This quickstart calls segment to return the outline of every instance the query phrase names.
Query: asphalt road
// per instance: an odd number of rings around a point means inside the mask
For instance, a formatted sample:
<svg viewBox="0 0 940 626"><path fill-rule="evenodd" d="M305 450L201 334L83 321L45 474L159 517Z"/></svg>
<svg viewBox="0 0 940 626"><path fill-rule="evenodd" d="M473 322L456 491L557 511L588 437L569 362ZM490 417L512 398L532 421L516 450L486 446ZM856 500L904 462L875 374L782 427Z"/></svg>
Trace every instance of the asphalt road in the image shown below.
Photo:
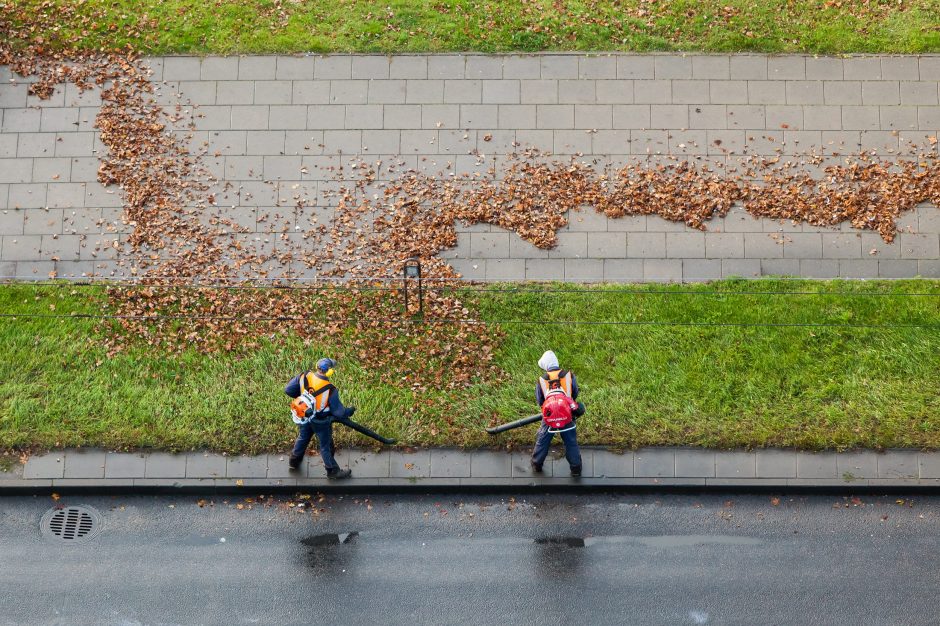
<svg viewBox="0 0 940 626"><path fill-rule="evenodd" d="M899 497L781 496L776 506L771 496L714 495L466 496L328 496L320 502L315 494L308 501L283 497L258 499L210 498L200 504L197 497L81 497L0 499L0 624L457 624L940 624L940 560L937 537L940 526L940 499ZM102 513L102 534L82 545L62 545L40 537L40 516L54 505L89 504Z"/></svg>

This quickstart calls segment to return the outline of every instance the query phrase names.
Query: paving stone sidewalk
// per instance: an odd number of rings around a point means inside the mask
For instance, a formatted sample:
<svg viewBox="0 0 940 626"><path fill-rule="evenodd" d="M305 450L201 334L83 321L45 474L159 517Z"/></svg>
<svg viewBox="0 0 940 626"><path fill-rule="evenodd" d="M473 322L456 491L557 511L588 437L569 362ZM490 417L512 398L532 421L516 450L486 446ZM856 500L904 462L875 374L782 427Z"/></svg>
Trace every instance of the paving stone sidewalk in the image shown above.
<svg viewBox="0 0 940 626"><path fill-rule="evenodd" d="M409 453L397 450L342 449L336 454L341 466L353 469L353 479L329 482L318 456L308 456L300 472L289 472L286 455L230 456L199 451L176 455L159 452L116 453L99 450L63 450L30 457L26 463L0 469L0 494L75 488L139 490L171 489L204 490L243 488L391 488L398 489L453 488L562 487L686 487L697 488L760 487L895 487L940 486L940 453L903 449L881 452L867 451L811 453L788 450L720 451L686 448L647 448L621 454L601 448L583 447L584 473L579 479L571 477L565 460L559 449L546 461L543 475L532 475L527 451L512 452L484 450L425 449Z"/></svg>
<svg viewBox="0 0 940 626"><path fill-rule="evenodd" d="M819 155L818 168L844 164L845 155L862 153L900 158L909 150L936 158L940 128L940 55L860 55L846 56L655 53L510 54L169 56L148 58L157 103L169 113L168 126L218 182L213 214L239 225L234 240L263 255L307 246L302 230L331 221L339 201L337 172L362 159L375 171L367 193L380 193L408 170L448 181L453 176L487 176L491 167L501 172L508 155L532 147L561 162L575 160L600 175L605 168L687 162L717 173L741 169L740 160L763 156L823 176L807 153ZM833 228L751 216L737 203L724 215L716 215L700 229L649 214L611 218L595 211L577 212L557 234L557 246L549 252L496 225L456 223L457 244L440 255L467 279L494 281L525 280L695 282L734 276L790 275L811 278L859 278L940 277L940 210L929 202L898 217L898 237L888 245L877 232L855 230L848 222ZM29 95L29 81L0 65L0 275L30 278L126 275L126 243L135 226L122 218L123 193L98 181L99 157L108 151L94 122L100 110L100 87L80 93L71 85L56 88L47 101ZM297 260L288 267L291 277L314 278L316 273ZM267 276L279 276L282 268L270 267Z"/></svg>

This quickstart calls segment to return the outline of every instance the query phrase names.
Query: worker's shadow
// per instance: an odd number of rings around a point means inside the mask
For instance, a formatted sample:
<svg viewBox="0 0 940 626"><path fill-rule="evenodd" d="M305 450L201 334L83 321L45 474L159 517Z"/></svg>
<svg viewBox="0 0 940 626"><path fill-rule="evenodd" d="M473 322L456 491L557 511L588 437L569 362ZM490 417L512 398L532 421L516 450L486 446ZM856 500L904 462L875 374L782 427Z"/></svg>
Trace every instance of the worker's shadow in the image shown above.
<svg viewBox="0 0 940 626"><path fill-rule="evenodd" d="M583 538L570 536L546 536L537 538L533 542L534 557L533 561L540 576L553 580L580 577L584 566L585 543Z"/></svg>
<svg viewBox="0 0 940 626"><path fill-rule="evenodd" d="M300 540L303 547L303 562L315 577L326 576L336 576L346 572L355 560L357 549L357 532L336 534L335 533L316 535Z"/></svg>

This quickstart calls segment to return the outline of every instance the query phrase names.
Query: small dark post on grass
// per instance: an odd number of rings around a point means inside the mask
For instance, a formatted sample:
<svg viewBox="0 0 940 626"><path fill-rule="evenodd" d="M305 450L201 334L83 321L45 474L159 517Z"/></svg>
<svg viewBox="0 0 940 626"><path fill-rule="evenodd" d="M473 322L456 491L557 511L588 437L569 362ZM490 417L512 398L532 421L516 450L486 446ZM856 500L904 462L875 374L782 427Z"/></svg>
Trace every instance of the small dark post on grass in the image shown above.
<svg viewBox="0 0 940 626"><path fill-rule="evenodd" d="M411 257L405 261L403 268L403 288L405 309L406 315L410 314L409 299L409 282L417 281L418 314L422 322L424 318L423 305L423 281L420 260L416 257Z"/></svg>

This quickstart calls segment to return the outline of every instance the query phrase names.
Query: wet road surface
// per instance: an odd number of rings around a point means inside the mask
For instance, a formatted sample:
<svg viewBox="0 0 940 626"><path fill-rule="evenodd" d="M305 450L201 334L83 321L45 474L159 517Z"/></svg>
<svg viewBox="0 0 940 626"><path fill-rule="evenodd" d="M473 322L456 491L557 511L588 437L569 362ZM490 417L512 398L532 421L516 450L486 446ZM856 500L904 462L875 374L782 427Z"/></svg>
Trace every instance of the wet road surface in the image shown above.
<svg viewBox="0 0 940 626"><path fill-rule="evenodd" d="M70 497L0 498L0 624L453 624L466 623L495 624L940 624L940 498L740 495L456 495L263 497L247 493L242 497ZM101 534L85 543L67 546L39 535L40 517L54 505L90 504L101 513Z"/></svg>

